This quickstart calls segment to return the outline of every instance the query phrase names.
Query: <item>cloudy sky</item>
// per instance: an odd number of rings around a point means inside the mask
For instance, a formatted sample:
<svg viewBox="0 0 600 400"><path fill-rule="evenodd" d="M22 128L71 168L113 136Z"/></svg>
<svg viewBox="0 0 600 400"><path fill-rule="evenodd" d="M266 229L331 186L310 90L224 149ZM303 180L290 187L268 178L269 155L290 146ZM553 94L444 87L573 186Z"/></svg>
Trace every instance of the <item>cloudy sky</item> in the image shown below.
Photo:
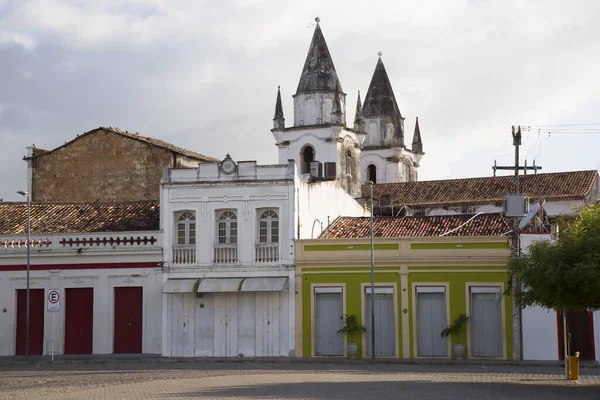
<svg viewBox="0 0 600 400"><path fill-rule="evenodd" d="M98 126L115 126L167 141L221 159L228 151L234 159L276 163L277 151L270 131L277 88L281 84L286 122L292 122L292 99L314 29L314 18L318 16L344 90L347 94L351 120L358 90L365 94L380 50L410 135L418 115L426 153L420 167L420 180L491 175L494 159L501 165L513 162L511 124L534 126L525 132L521 153L548 172L600 168L600 5L598 1L504 0L331 1L231 0L0 0L0 199L19 200L14 191L26 188L25 147L32 144L48 150ZM580 128L551 125L599 124Z"/></svg>

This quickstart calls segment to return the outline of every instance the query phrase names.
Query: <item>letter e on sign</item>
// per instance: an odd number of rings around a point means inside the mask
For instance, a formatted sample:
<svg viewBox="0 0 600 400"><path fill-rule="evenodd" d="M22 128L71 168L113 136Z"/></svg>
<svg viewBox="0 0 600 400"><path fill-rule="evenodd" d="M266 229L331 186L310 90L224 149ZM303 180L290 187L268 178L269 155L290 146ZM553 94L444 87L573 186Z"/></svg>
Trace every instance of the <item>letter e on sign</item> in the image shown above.
<svg viewBox="0 0 600 400"><path fill-rule="evenodd" d="M47 310L50 312L56 312L60 311L60 307L61 293L60 289L50 289L48 290L47 299Z"/></svg>

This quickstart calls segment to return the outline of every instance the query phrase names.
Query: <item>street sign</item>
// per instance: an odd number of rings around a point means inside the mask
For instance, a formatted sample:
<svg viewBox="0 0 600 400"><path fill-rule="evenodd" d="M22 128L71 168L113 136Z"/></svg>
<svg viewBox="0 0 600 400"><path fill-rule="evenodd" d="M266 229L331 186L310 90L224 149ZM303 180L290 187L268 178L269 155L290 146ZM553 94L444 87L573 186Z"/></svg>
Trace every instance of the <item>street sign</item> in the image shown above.
<svg viewBox="0 0 600 400"><path fill-rule="evenodd" d="M50 289L49 291L48 289L47 302L47 310L50 312L56 312L60 311L60 302L61 294L60 289Z"/></svg>

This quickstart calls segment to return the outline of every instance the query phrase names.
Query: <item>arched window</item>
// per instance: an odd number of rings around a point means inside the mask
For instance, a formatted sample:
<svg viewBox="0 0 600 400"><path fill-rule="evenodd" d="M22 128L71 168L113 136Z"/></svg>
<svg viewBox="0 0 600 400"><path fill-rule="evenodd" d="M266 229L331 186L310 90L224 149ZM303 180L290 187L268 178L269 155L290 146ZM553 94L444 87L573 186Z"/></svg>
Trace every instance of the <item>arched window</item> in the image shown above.
<svg viewBox="0 0 600 400"><path fill-rule="evenodd" d="M234 211L225 211L220 214L218 221L218 244L237 244L237 217Z"/></svg>
<svg viewBox="0 0 600 400"><path fill-rule="evenodd" d="M374 184L377 183L377 176L376 174L377 168L374 164L370 164L367 168L367 179L368 181L372 181Z"/></svg>
<svg viewBox="0 0 600 400"><path fill-rule="evenodd" d="M279 243L279 223L278 214L273 210L267 210L262 212L259 219L259 243L263 244L272 243Z"/></svg>
<svg viewBox="0 0 600 400"><path fill-rule="evenodd" d="M177 245L194 245L196 242L196 230L195 215L191 212L182 212L177 219Z"/></svg>
<svg viewBox="0 0 600 400"><path fill-rule="evenodd" d="M310 166L311 162L315 161L315 152L313 147L309 145L308 145L303 148L303 149L301 153L301 173L303 174L310 173Z"/></svg>

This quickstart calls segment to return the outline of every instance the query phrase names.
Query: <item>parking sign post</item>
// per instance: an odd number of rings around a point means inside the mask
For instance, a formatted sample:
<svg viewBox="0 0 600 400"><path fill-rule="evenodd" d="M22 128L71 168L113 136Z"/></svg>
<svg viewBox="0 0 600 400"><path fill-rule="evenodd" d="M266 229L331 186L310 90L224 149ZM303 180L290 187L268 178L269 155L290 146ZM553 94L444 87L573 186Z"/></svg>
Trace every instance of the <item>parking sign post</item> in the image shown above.
<svg viewBox="0 0 600 400"><path fill-rule="evenodd" d="M54 317L55 313L60 311L60 306L61 294L60 289L49 289L47 297L47 310L52 313L52 362L54 361L55 349L55 326Z"/></svg>

